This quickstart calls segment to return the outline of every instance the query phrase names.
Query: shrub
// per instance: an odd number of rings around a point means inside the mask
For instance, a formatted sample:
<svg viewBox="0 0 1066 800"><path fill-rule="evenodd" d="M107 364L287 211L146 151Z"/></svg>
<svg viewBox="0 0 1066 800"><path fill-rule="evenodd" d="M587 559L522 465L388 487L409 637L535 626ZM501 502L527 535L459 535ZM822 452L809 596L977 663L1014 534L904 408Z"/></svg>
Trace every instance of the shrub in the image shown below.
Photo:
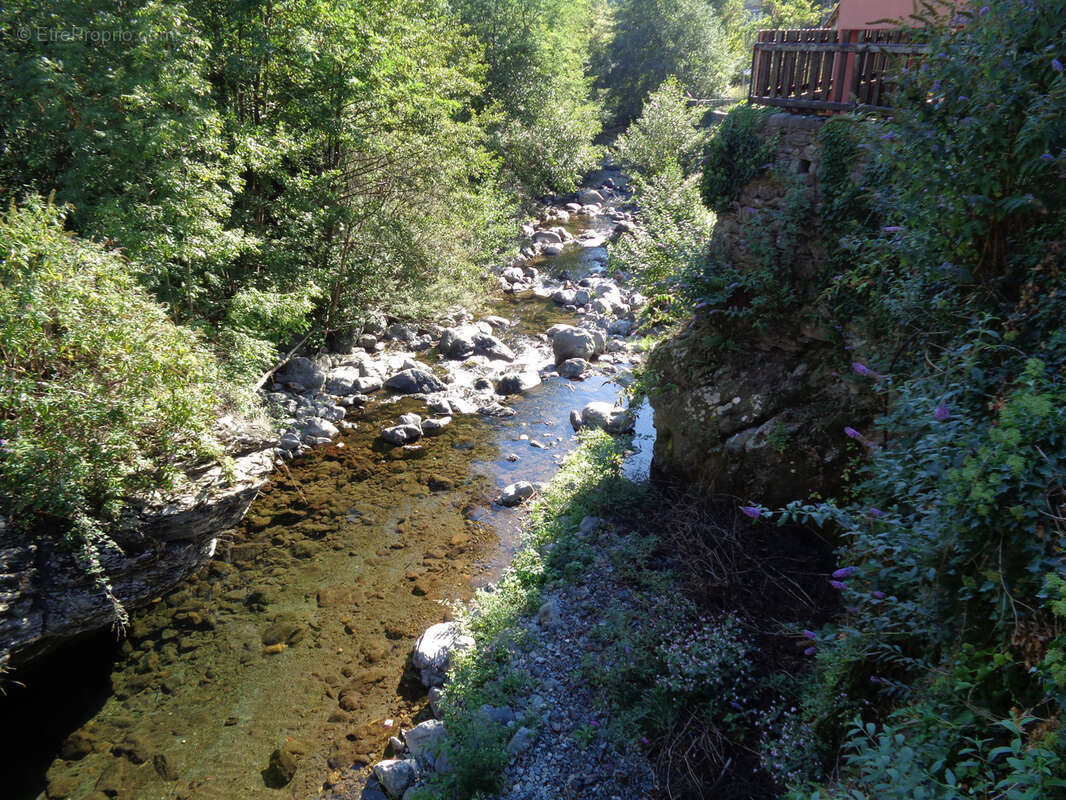
<svg viewBox="0 0 1066 800"><path fill-rule="evenodd" d="M190 462L220 455L211 432L222 386L213 357L193 331L170 322L165 312L134 282L131 266L115 253L64 232L65 211L35 198L20 207L12 206L0 222L0 332L2 367L0 378L0 503L21 527L50 519L92 566L97 548L107 541L106 526L126 498L138 492L173 485Z"/></svg>
<svg viewBox="0 0 1066 800"><path fill-rule="evenodd" d="M705 133L698 128L702 114L700 107L690 107L676 78L671 77L647 97L640 116L616 141L615 145L619 158L642 176L649 177L666 170L671 163L680 167L683 174L688 175L694 170Z"/></svg>
<svg viewBox="0 0 1066 800"><path fill-rule="evenodd" d="M709 140L704 151L701 196L705 205L716 212L722 211L736 200L744 186L763 172L772 163L777 138L762 138L761 132L770 113L768 109L743 104L732 109Z"/></svg>

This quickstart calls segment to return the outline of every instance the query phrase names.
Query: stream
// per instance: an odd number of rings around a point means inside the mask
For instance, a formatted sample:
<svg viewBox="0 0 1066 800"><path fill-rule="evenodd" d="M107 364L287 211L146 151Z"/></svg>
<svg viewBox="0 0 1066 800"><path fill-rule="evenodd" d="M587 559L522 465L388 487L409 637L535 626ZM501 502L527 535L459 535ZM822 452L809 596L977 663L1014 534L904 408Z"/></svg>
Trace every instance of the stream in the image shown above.
<svg viewBox="0 0 1066 800"><path fill-rule="evenodd" d="M210 800L315 797L324 792L357 797L367 766L381 758L388 737L426 717L425 690L405 665L415 639L427 626L451 617L450 603L461 602L502 574L516 547L524 512L493 503L501 488L516 481L548 481L577 441L568 414L591 401L616 401L620 387L598 372L578 382L551 375L523 396L506 400L516 413L508 418L458 414L440 435L423 439L418 448L390 447L378 433L404 412L426 414L424 401L379 397L348 418L357 426L277 470L238 528L225 533L208 568L136 614L123 642L107 634L63 650L8 692L2 741L6 797L20 799ZM511 321L502 338L517 349L557 322L576 323L578 316L545 298L526 294L492 296L487 311ZM580 246L534 262L542 272L579 274L603 259L603 247ZM641 407L626 474L643 478L651 461L651 412ZM270 767L272 753L286 740L302 756L291 782L280 781ZM574 234L605 227L602 219L576 217L566 225ZM621 354L614 361L624 374L630 357Z"/></svg>

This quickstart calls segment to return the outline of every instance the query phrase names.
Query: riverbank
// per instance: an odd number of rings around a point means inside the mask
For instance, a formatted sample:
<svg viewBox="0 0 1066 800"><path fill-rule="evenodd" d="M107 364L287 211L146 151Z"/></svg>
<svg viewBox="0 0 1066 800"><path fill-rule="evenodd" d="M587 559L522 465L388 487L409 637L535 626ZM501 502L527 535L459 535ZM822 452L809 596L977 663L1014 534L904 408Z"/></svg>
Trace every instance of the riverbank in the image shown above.
<svg viewBox="0 0 1066 800"><path fill-rule="evenodd" d="M454 651L443 688L430 688L430 709L437 720L423 722L392 747L392 759L377 768L387 786L370 785L363 797L421 800L483 796L509 800L542 800L561 797L600 799L707 796L770 798L802 774L803 764L815 758L791 719L792 701L811 665L810 641L798 631L815 628L835 614L836 600L826 579L832 567L830 547L802 528L764 526L737 509L731 498L710 499L626 478L619 468L626 441L591 432L531 510L522 548L501 580L479 592L457 621L455 634L469 637L468 645ZM389 783L403 764L410 782Z"/></svg>
<svg viewBox="0 0 1066 800"><path fill-rule="evenodd" d="M509 264L481 317L462 313L437 323L392 323L376 342L353 343L352 352L299 362L318 383L300 387L291 369L270 390L288 435L303 426L330 423L337 431L319 439L304 430L296 447L275 449L281 466L238 527L217 540L211 565L134 614L128 637L119 645L102 638L56 653L57 662L76 660L103 677L75 703L65 702L52 670L47 684L30 672L17 676L27 684L5 700L5 718L12 722L2 750L23 767L11 783L15 797L82 798L103 790L118 798L274 797L279 788L296 797L316 796L321 790L356 793L372 762L380 758L390 734L415 722L425 703L413 675L397 680L419 631L450 614L440 604L468 600L474 588L495 580L513 554L521 513L498 502L512 484L540 485L548 481L575 440L571 417L648 428L647 421L614 408L620 383L643 356L641 346L618 331L621 323L632 333L635 295L606 274L604 243L627 217L599 200L592 216L557 204L531 225L533 233L549 230L565 244L530 241L521 264ZM355 400L341 381L367 378L382 383ZM385 431L409 425L419 430L412 441L390 444ZM434 391L403 391L397 380L432 380ZM630 464L646 472L647 451ZM42 729L38 738L23 735L26 729Z"/></svg>

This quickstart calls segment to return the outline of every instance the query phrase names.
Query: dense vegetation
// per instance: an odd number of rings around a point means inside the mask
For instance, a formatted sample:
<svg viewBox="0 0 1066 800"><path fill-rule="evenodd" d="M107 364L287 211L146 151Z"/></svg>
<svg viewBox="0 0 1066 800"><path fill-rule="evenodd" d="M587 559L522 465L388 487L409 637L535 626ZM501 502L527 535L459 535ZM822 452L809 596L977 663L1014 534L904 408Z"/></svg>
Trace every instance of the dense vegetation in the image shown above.
<svg viewBox="0 0 1066 800"><path fill-rule="evenodd" d="M1059 730L1066 693L1066 609L1063 554L1066 364L1063 360L1066 106L1062 45L1066 4L994 1L975 11L961 32L933 26L925 32L932 52L922 68L900 74L899 113L890 118L840 117L821 129L823 202L816 214L800 187L763 224L774 232L766 247L758 247L757 230L741 229L753 241L746 264L723 263L704 245L677 246L694 200L664 215L653 202L645 213L650 231L667 229L674 239L636 240L613 253L663 297L659 313L707 320L724 348L737 350L764 326L815 322L839 333L841 367L857 374L888 411L870 426L842 432L859 443L852 478L837 500L798 502L782 510L747 507L749 517L812 525L842 543L830 585L840 596L842 611L832 625L781 633L802 643L812 663L804 673L777 673L748 695L765 705L767 690L778 694L769 737L762 733L763 767L780 791L797 798L1049 798L1066 793L1066 745ZM733 112L704 151L703 198L718 211L729 209L740 180L767 168L760 113L742 107ZM826 258L801 295L779 242L796 231L824 242ZM676 169L670 185L677 193L689 178ZM740 713L731 735L751 729ZM676 126L692 124L675 112Z"/></svg>

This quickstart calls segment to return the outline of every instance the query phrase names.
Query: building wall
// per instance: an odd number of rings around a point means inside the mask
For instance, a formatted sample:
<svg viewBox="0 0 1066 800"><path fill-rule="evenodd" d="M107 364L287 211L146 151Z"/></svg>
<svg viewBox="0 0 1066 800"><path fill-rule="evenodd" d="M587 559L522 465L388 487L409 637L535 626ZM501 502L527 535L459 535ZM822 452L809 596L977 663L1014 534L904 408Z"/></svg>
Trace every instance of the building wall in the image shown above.
<svg viewBox="0 0 1066 800"><path fill-rule="evenodd" d="M909 18L920 7L917 0L840 0L837 26L839 30L873 29L880 28L896 28L900 25L889 22L874 23L877 20L893 20ZM965 6L965 0L956 2L941 2L945 14L951 13L955 9Z"/></svg>

